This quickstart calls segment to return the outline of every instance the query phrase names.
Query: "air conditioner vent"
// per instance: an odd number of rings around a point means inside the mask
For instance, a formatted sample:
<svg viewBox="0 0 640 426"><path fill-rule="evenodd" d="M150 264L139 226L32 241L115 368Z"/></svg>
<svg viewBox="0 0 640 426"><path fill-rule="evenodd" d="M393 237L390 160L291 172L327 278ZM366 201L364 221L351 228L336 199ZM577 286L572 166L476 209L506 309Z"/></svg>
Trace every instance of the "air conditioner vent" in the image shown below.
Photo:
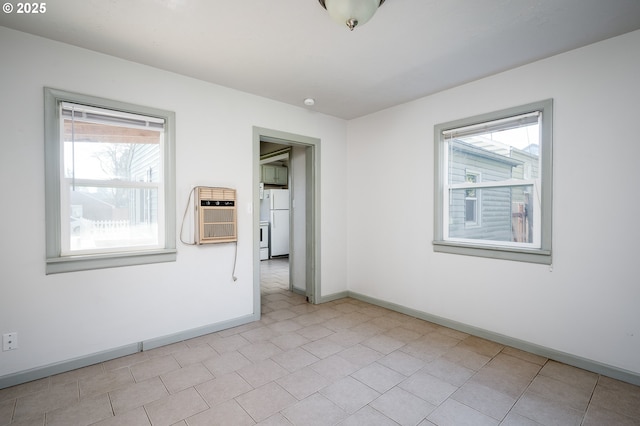
<svg viewBox="0 0 640 426"><path fill-rule="evenodd" d="M196 220L198 224L199 234L197 240L197 244L203 244L229 242L237 241L237 224L236 193L235 189L225 188L197 187L196 206Z"/></svg>

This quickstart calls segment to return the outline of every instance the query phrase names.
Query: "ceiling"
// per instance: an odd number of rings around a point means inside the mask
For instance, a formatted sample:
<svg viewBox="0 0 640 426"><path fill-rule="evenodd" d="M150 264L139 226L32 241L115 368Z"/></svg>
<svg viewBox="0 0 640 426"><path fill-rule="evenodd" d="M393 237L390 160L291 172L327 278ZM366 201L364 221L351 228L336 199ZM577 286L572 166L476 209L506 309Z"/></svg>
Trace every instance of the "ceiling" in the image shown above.
<svg viewBox="0 0 640 426"><path fill-rule="evenodd" d="M0 25L126 59L346 119L355 118L556 54L635 30L640 29L640 0L387 0L369 22L352 32L334 22L316 0L57 0L46 3L46 13L37 15L0 13ZM314 107L305 107L302 100L307 97L315 98Z"/></svg>

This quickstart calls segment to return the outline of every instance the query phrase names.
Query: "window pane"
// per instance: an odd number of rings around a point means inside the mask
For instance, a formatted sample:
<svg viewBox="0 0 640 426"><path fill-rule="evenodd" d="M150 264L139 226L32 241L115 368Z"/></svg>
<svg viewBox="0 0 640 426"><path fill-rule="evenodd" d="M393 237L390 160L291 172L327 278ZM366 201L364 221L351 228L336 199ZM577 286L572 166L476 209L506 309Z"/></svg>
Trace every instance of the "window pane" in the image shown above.
<svg viewBox="0 0 640 426"><path fill-rule="evenodd" d="M511 129L490 133L481 133L446 140L448 144L448 172L449 184L472 182L465 170L472 169L481 173L483 182L500 181L515 179L535 179L539 178L540 159L539 124L535 123Z"/></svg>
<svg viewBox="0 0 640 426"><path fill-rule="evenodd" d="M523 243L534 243L534 237L532 232L534 215L533 184L524 186L476 189L477 200L470 200L466 195L466 189L455 189L450 191L449 222L449 238L482 240L486 242L491 241ZM474 226L469 226L472 221Z"/></svg>
<svg viewBox="0 0 640 426"><path fill-rule="evenodd" d="M162 132L155 130L148 130L80 122L76 120L64 119L65 130L64 151L64 174L66 178L87 179L157 182L160 180L160 144L162 137Z"/></svg>
<svg viewBox="0 0 640 426"><path fill-rule="evenodd" d="M128 249L146 247L155 247L160 244L158 233L158 190L154 188L126 188L104 187L77 186L69 189L70 206L69 223L69 251L108 251L112 249Z"/></svg>

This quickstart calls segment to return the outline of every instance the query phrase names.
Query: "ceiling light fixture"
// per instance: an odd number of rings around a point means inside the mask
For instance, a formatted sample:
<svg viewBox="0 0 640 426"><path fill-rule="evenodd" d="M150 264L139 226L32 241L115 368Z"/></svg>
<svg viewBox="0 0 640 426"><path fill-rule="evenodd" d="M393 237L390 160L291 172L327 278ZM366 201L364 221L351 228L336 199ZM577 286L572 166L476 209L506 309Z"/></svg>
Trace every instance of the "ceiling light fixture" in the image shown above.
<svg viewBox="0 0 640 426"><path fill-rule="evenodd" d="M320 4L326 9L333 20L341 24L346 24L351 31L358 25L363 25L372 18L379 6L383 4L385 0L319 0Z"/></svg>
<svg viewBox="0 0 640 426"><path fill-rule="evenodd" d="M303 101L306 106L311 106L315 105L315 100L312 98L305 98L304 101Z"/></svg>

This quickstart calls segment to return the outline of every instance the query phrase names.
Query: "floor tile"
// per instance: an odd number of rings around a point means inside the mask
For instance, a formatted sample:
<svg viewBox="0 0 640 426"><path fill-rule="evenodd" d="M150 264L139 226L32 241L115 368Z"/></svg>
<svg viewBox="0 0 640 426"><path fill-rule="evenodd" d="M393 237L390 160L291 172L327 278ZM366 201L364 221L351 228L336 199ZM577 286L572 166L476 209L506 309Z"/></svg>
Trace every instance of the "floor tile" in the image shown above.
<svg viewBox="0 0 640 426"><path fill-rule="evenodd" d="M531 379L536 376L541 369L541 366L515 357L500 353L493 358L485 367L490 368L494 368L512 375L524 378Z"/></svg>
<svg viewBox="0 0 640 426"><path fill-rule="evenodd" d="M37 380L6 388L0 390L0 402L8 400L26 396L31 394L48 390L51 382L50 377L45 378Z"/></svg>
<svg viewBox="0 0 640 426"><path fill-rule="evenodd" d="M455 386L427 373L417 372L398 385L401 388L436 406L442 403L459 388Z"/></svg>
<svg viewBox="0 0 640 426"><path fill-rule="evenodd" d="M287 420L282 414L278 413L277 413L264 420L257 423L256 425L259 426L293 426L292 423Z"/></svg>
<svg viewBox="0 0 640 426"><path fill-rule="evenodd" d="M591 401L593 405L615 411L625 416L631 417L640 420L640 386L636 386L613 379L605 377L600 377Z"/></svg>
<svg viewBox="0 0 640 426"><path fill-rule="evenodd" d="M168 395L168 391L159 377L155 377L148 380L128 386L128 387L116 390L109 393L112 406L114 413L118 415L142 406L164 397Z"/></svg>
<svg viewBox="0 0 640 426"><path fill-rule="evenodd" d="M425 362L430 362L445 354L450 348L446 346L439 346L433 345L428 341L420 338L411 342L410 342L401 348L399 350L408 354Z"/></svg>
<svg viewBox="0 0 640 426"><path fill-rule="evenodd" d="M451 398L461 403L497 420L503 420L506 415L516 402L516 399L490 388L474 383L466 383L457 391L453 394Z"/></svg>
<svg viewBox="0 0 640 426"><path fill-rule="evenodd" d="M592 395L591 392L575 388L570 385L558 380L545 376L536 376L528 387L527 392L533 392L539 395L556 401L582 412L586 411L587 406Z"/></svg>
<svg viewBox="0 0 640 426"><path fill-rule="evenodd" d="M182 351L177 352L173 354L174 359L179 363L181 367L185 367L194 364L199 363L205 360L213 357L219 355L212 347L207 344L190 347Z"/></svg>
<svg viewBox="0 0 640 426"><path fill-rule="evenodd" d="M262 342L253 343L243 347L237 350L248 359L253 362L261 361L269 358L277 354L282 353L282 349L277 346L269 341L260 341Z"/></svg>
<svg viewBox="0 0 640 426"><path fill-rule="evenodd" d="M378 360L377 362L394 370L406 376L411 375L425 366L425 362L400 350L397 350Z"/></svg>
<svg viewBox="0 0 640 426"><path fill-rule="evenodd" d="M0 425L7 425L12 421L16 400L14 399L8 399L0 402Z"/></svg>
<svg viewBox="0 0 640 426"><path fill-rule="evenodd" d="M396 422L403 426L415 426L435 409L435 406L400 388L396 387L381 396L370 404L370 406Z"/></svg>
<svg viewBox="0 0 640 426"><path fill-rule="evenodd" d="M274 344L284 351L296 348L305 345L311 341L298 334L294 332L290 332L292 333L283 334L276 337L269 341Z"/></svg>
<svg viewBox="0 0 640 426"><path fill-rule="evenodd" d="M367 386L361 382L349 376L348 376L320 390L320 393L332 401L343 410L350 414L354 413L372 401L380 396L380 393Z"/></svg>
<svg viewBox="0 0 640 426"><path fill-rule="evenodd" d="M288 407L298 402L293 396L284 390L281 386L274 382L270 382L262 387L255 389L240 396L235 399L247 412L256 422L262 421Z"/></svg>
<svg viewBox="0 0 640 426"><path fill-rule="evenodd" d="M527 418L535 421L543 425L551 425L576 426L580 425L583 418L584 413L580 411L570 408L556 401L543 397L532 392L526 392L518 401L513 408L513 412Z"/></svg>
<svg viewBox="0 0 640 426"><path fill-rule="evenodd" d="M375 362L364 367L351 375L354 378L370 387L378 392L383 393L387 391L406 379L406 376L381 364Z"/></svg>
<svg viewBox="0 0 640 426"><path fill-rule="evenodd" d="M267 359L244 367L236 371L245 381L255 388L259 387L267 383L275 380L290 373L271 359Z"/></svg>
<svg viewBox="0 0 640 426"><path fill-rule="evenodd" d="M144 408L141 407L136 409L111 417L93 424L92 426L152 426Z"/></svg>
<svg viewBox="0 0 640 426"><path fill-rule="evenodd" d="M378 411L368 406L366 406L348 417L338 424L341 426L361 426L365 425L370 426L397 426L396 422L390 419Z"/></svg>
<svg viewBox="0 0 640 426"><path fill-rule="evenodd" d="M130 367L133 365L150 359L149 355L145 352L137 352L137 353L117 358L112 360L106 361L102 364L105 371L115 370L126 367Z"/></svg>
<svg viewBox="0 0 640 426"><path fill-rule="evenodd" d="M342 351L346 348L330 339L331 336L305 344L301 347L318 358L323 359Z"/></svg>
<svg viewBox="0 0 640 426"><path fill-rule="evenodd" d="M636 417L629 417L619 412L615 411L599 406L590 406L587 410L582 426L600 426L604 425L627 426L636 426L640 425L640 418Z"/></svg>
<svg viewBox="0 0 640 426"><path fill-rule="evenodd" d="M169 426L175 423L192 416L209 408L207 404L193 387L175 394L167 396L145 405L145 408L151 421L154 426Z"/></svg>
<svg viewBox="0 0 640 426"><path fill-rule="evenodd" d="M110 402L107 393L99 396L85 399L75 404L54 410L46 414L46 422L47 426L83 426L91 424L113 416Z"/></svg>
<svg viewBox="0 0 640 426"><path fill-rule="evenodd" d="M180 351L185 350L189 346L183 341L151 349L145 351L149 356L151 358L168 356Z"/></svg>
<svg viewBox="0 0 640 426"><path fill-rule="evenodd" d="M512 411L511 411L500 424L502 426L544 426L539 423L525 417Z"/></svg>
<svg viewBox="0 0 640 426"><path fill-rule="evenodd" d="M79 401L79 394L77 381L54 385L48 390L42 391L24 396L17 399L15 406L14 417L14 421L31 417L42 414L60 408L73 405Z"/></svg>
<svg viewBox="0 0 640 426"><path fill-rule="evenodd" d="M490 357L483 355L461 346L456 346L448 350L444 350L442 357L445 359L469 369L477 371L486 365L491 359Z"/></svg>
<svg viewBox="0 0 640 426"><path fill-rule="evenodd" d="M404 324L401 326L397 327L387 330L383 335L391 337L395 340L399 341L405 344L410 342L416 340L421 337L425 334L427 334L427 331L421 332L407 328L408 324Z"/></svg>
<svg viewBox="0 0 640 426"><path fill-rule="evenodd" d="M297 330L296 332L311 341L314 341L328 336L334 333L333 331L319 324L308 326Z"/></svg>
<svg viewBox="0 0 640 426"><path fill-rule="evenodd" d="M598 376L594 373L588 372L588 371L550 360L544 366L540 371L539 374L543 376L548 376L564 382L576 388L590 391L593 390L596 384Z"/></svg>
<svg viewBox="0 0 640 426"><path fill-rule="evenodd" d="M296 322L290 319L282 320L267 326L272 330L278 335L280 335L294 332L302 328L302 326ZM287 312L291 312L294 317L298 315L291 311Z"/></svg>
<svg viewBox="0 0 640 426"><path fill-rule="evenodd" d="M75 382L83 378L91 377L97 375L104 373L105 369L103 364L96 364L70 371L52 376L50 378L50 386L53 387L59 385Z"/></svg>
<svg viewBox="0 0 640 426"><path fill-rule="evenodd" d="M234 398L247 392L253 390L253 387L248 383L239 375L235 371L200 384L195 387L196 389L208 404L208 405L212 407Z"/></svg>
<svg viewBox="0 0 640 426"><path fill-rule="evenodd" d="M244 367L252 364L252 362L239 352L235 351L222 353L220 356L211 358L202 362L204 366L216 377L224 375L238 370Z"/></svg>
<svg viewBox="0 0 640 426"><path fill-rule="evenodd" d="M127 368L121 368L123 369L114 370L91 377L84 378L79 380L80 398L83 399L87 397L95 396L109 392L118 389L126 387L134 383L134 379L129 369Z"/></svg>
<svg viewBox="0 0 640 426"><path fill-rule="evenodd" d="M230 425L237 426L250 426L256 424L248 413L234 400L229 400L214 407L201 412L187 419L187 424L190 426L226 426Z"/></svg>
<svg viewBox="0 0 640 426"><path fill-rule="evenodd" d="M449 399L439 406L429 415L427 419L438 426L491 426L498 425L499 421L483 414L453 399Z"/></svg>
<svg viewBox="0 0 640 426"><path fill-rule="evenodd" d="M236 351L241 348L251 343L240 335L232 335L228 337L223 337L211 343L210 344L216 352L222 354L227 352Z"/></svg>
<svg viewBox="0 0 640 426"><path fill-rule="evenodd" d="M290 372L293 372L301 369L319 361L319 358L306 350L301 348L297 348L272 356L271 359Z"/></svg>
<svg viewBox="0 0 640 426"><path fill-rule="evenodd" d="M287 258L260 262L262 319L251 323L0 390L0 426L36 426L85 424L140 426L163 424L173 426L213 425L218 424L288 426L313 424L430 426L500 424L504 426L579 425L583 426L640 425L640 387L541 357L352 298L344 298L318 305L307 304L304 296L290 292Z"/></svg>
<svg viewBox="0 0 640 426"><path fill-rule="evenodd" d="M469 336L460 342L460 346L464 347L482 355L492 357L496 355L501 352L504 347L503 345L484 339L474 336Z"/></svg>
<svg viewBox="0 0 640 426"><path fill-rule="evenodd" d="M369 338L363 341L361 344L382 354L387 355L395 350L400 348L406 344L404 342L394 338L386 335L381 334Z"/></svg>
<svg viewBox="0 0 640 426"><path fill-rule="evenodd" d="M316 393L301 401L283 410L282 413L290 422L296 425L315 426L329 426L337 424L341 420L345 418L347 414L332 402L323 396Z"/></svg>
<svg viewBox="0 0 640 426"><path fill-rule="evenodd" d="M275 381L280 385L298 400L304 399L323 388L331 384L330 380L319 374L312 369L307 367L296 372L280 378Z"/></svg>
<svg viewBox="0 0 640 426"><path fill-rule="evenodd" d="M272 312L266 315L267 317L272 319L277 322L279 321L283 321L296 317L297 315L296 313L289 309L278 309L280 310L275 310ZM274 328L270 327L268 327L272 329Z"/></svg>
<svg viewBox="0 0 640 426"><path fill-rule="evenodd" d="M370 336L367 334L355 331L354 329L346 330L340 330L327 337L327 339L345 348L353 346L361 342Z"/></svg>
<svg viewBox="0 0 640 426"><path fill-rule="evenodd" d="M171 356L160 356L135 364L131 367L131 371L136 382L140 382L150 378L162 375L174 370L178 370L180 366L176 360Z"/></svg>
<svg viewBox="0 0 640 426"><path fill-rule="evenodd" d="M331 381L334 381L351 374L359 369L358 365L354 364L338 355L333 355L317 362L310 367L315 371Z"/></svg>
<svg viewBox="0 0 640 426"><path fill-rule="evenodd" d="M337 354L337 355L346 360L359 367L363 367L372 363L385 356L381 353L365 346L358 344L344 350Z"/></svg>
<svg viewBox="0 0 640 426"><path fill-rule="evenodd" d="M507 346L503 348L502 353L508 355L525 360L526 361L543 366L548 360L547 358Z"/></svg>
<svg viewBox="0 0 640 426"><path fill-rule="evenodd" d="M254 343L266 341L272 338L277 336L277 333L270 328L265 326L266 327L255 328L251 330L241 333L241 336L251 343Z"/></svg>
<svg viewBox="0 0 640 426"><path fill-rule="evenodd" d="M471 378L476 372L473 370L440 357L431 362L425 364L422 371L431 375L439 378L455 386L461 386Z"/></svg>
<svg viewBox="0 0 640 426"><path fill-rule="evenodd" d="M213 379L214 377L204 365L200 363L196 363L160 376L169 393L173 394L207 381Z"/></svg>
<svg viewBox="0 0 640 426"><path fill-rule="evenodd" d="M482 385L500 392L509 396L515 399L519 398L530 384L532 378L514 375L506 371L499 369L485 366L472 377L468 383L473 383Z"/></svg>

